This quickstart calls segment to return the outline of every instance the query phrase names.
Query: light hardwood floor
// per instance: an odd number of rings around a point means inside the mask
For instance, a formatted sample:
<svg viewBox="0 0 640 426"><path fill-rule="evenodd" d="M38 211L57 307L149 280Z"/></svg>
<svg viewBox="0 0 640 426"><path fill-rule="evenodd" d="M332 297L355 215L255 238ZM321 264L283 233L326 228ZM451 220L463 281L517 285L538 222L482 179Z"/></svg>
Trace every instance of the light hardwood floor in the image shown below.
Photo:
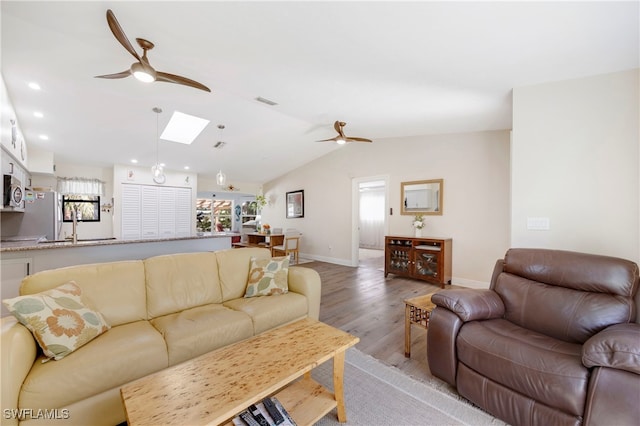
<svg viewBox="0 0 640 426"><path fill-rule="evenodd" d="M395 277L391 273L385 280L383 257L362 259L358 268L315 261L301 265L315 270L320 274L322 282L322 295L320 313L320 320L335 327L350 333L360 338L357 348L388 365L394 366L411 376L421 379L431 378L426 356L426 330L412 325L412 339L411 358L404 358L404 318L405 308L404 299L433 292L441 288L418 280Z"/></svg>

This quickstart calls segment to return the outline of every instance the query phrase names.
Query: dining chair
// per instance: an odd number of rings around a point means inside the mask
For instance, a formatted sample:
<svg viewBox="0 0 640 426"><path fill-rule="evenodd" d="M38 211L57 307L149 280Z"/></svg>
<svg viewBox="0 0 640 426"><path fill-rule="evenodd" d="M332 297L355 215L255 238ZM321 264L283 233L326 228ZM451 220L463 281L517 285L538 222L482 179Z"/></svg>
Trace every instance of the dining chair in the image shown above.
<svg viewBox="0 0 640 426"><path fill-rule="evenodd" d="M294 264L298 264L299 260L299 240L301 236L300 232L287 230L284 235L284 240L282 245L274 246L271 248L271 252L272 256L290 256L291 253L293 253Z"/></svg>

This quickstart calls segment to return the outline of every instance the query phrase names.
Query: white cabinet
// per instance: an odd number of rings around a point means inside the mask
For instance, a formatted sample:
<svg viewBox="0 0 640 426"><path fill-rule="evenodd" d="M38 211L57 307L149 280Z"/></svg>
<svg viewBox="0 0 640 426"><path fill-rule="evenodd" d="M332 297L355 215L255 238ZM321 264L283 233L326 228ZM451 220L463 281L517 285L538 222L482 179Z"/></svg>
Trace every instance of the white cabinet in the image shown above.
<svg viewBox="0 0 640 426"><path fill-rule="evenodd" d="M142 239L171 238L191 235L192 210L191 205L191 188L167 187L162 187L147 185L123 184L122 191L122 239Z"/></svg>
<svg viewBox="0 0 640 426"><path fill-rule="evenodd" d="M121 235L122 239L141 239L142 233L140 224L141 210L141 185L122 185L121 215L122 213L121 222L122 228Z"/></svg>
<svg viewBox="0 0 640 426"><path fill-rule="evenodd" d="M15 113L14 107L8 94L4 79L0 73L0 111L3 111L0 115L0 143L18 162L23 168L27 168L27 146Z"/></svg>
<svg viewBox="0 0 640 426"><path fill-rule="evenodd" d="M1 282L1 288L2 298L5 299L11 298L19 296L19 290L20 284L23 278L30 274L30 270L32 262L32 258L17 258L15 259L2 259L1 264L2 271ZM1 310L1 316L5 316L9 314L9 312L3 304Z"/></svg>
<svg viewBox="0 0 640 426"><path fill-rule="evenodd" d="M159 233L158 226L159 221L158 202L158 188L153 186L142 186L141 199L141 215L140 222L142 238L144 239L149 238L158 238Z"/></svg>
<svg viewBox="0 0 640 426"><path fill-rule="evenodd" d="M174 188L160 187L158 193L158 232L160 238L172 238L176 236L176 226L177 208L178 208L175 195L178 188Z"/></svg>

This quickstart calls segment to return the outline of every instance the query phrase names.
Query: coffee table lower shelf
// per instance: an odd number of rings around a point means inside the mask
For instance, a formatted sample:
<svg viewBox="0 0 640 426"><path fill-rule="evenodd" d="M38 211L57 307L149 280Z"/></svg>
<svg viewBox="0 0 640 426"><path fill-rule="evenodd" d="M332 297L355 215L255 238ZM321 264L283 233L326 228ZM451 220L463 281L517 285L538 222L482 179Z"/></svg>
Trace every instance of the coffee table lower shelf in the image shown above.
<svg viewBox="0 0 640 426"><path fill-rule="evenodd" d="M333 393L306 375L303 378L289 385L274 395L280 402L298 426L309 426L313 425L332 410L337 407L337 402ZM233 426L233 421L228 421L224 426Z"/></svg>

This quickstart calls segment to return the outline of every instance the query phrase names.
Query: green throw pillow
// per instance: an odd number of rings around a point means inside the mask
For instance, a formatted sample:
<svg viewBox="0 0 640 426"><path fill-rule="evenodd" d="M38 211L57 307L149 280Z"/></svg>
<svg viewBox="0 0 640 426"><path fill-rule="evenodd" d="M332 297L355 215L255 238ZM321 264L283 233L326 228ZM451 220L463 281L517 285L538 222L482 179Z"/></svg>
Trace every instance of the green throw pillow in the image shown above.
<svg viewBox="0 0 640 426"><path fill-rule="evenodd" d="M100 313L90 309L82 303L81 294L81 289L75 282L71 281L56 288L40 293L3 300L3 302L20 323L29 329L47 357L59 360L106 331L110 328Z"/></svg>
<svg viewBox="0 0 640 426"><path fill-rule="evenodd" d="M247 298L257 296L266 296L288 293L288 277L289 257L276 257L268 259L258 259L252 256L247 287L244 297Z"/></svg>

